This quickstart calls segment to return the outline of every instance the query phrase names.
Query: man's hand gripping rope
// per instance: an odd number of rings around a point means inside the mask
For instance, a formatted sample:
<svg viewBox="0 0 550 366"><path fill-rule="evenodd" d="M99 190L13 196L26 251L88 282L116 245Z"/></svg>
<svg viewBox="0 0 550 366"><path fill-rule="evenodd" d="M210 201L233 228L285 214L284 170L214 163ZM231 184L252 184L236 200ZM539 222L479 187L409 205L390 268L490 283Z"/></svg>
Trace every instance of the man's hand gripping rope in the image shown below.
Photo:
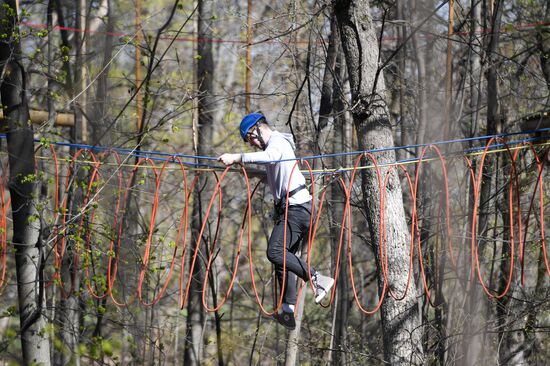
<svg viewBox="0 0 550 366"><path fill-rule="evenodd" d="M238 163L242 162L242 158L241 154L237 154L225 153L220 156L219 156L217 160L223 163L224 165L229 166Z"/></svg>

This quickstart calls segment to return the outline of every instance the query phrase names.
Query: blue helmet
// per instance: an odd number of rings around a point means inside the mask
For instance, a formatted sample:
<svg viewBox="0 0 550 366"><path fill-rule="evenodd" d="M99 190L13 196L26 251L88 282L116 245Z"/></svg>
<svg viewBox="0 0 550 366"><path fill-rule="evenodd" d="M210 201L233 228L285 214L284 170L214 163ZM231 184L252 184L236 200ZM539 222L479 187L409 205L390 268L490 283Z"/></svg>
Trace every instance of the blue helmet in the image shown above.
<svg viewBox="0 0 550 366"><path fill-rule="evenodd" d="M265 116L261 113L253 113L246 115L242 120L240 124L240 133L242 138L246 143L247 139L246 138L247 134L251 128L257 124L260 120L265 119Z"/></svg>

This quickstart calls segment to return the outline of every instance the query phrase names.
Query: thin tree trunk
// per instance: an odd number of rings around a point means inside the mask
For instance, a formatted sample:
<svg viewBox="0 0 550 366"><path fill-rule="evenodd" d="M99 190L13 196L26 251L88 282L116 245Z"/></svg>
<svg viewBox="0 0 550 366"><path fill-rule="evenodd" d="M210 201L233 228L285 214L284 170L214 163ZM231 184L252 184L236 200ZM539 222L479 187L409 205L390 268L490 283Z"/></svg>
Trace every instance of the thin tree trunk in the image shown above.
<svg viewBox="0 0 550 366"><path fill-rule="evenodd" d="M539 249L539 254L537 264L537 276L532 300L527 311L527 319L524 327L526 336L523 344L521 348L526 348L531 351L536 350L536 346L542 343L537 337L537 333L533 331L537 325L540 326L542 322L540 322L538 318L544 313L544 307L540 306L547 298L547 293L550 283L550 279L546 271L545 254L541 245ZM539 219L537 221L538 226L547 224ZM537 242L541 242L545 239L539 237ZM532 360L535 365L537 360ZM548 178L546 178L545 182L548 182ZM549 322L546 319L546 324Z"/></svg>
<svg viewBox="0 0 550 366"><path fill-rule="evenodd" d="M329 214L331 235L332 273L337 273L337 285L336 302L334 312L333 337L331 350L335 350L331 356L333 365L347 365L348 333L347 335L348 317L351 303L350 296L348 269L347 263L348 249L347 245L343 243L339 252L342 216L344 212L345 200L344 190L336 179L331 183L330 196L331 205ZM332 151L345 152L351 149L345 142L349 140L347 132L350 123L346 117L345 111L343 86L346 72L343 58L340 52L335 65L335 79L333 84L334 116L334 126L333 147ZM351 162L349 156L345 156L334 166L350 166ZM340 258L337 269L336 264L338 254ZM345 185L350 183L343 177ZM346 238L347 232L341 238Z"/></svg>
<svg viewBox="0 0 550 366"><path fill-rule="evenodd" d="M481 95L480 91L482 86L482 70L480 57L481 47L481 43L476 34L476 30L481 26L481 15L479 2L476 0L471 0L471 17L470 26L469 51L469 64L470 70L469 74L470 82L470 105L471 123L470 130L471 135L467 137L477 136L478 130L478 113L481 101Z"/></svg>
<svg viewBox="0 0 550 366"><path fill-rule="evenodd" d="M209 192L204 187L207 182L204 176L199 176L195 190L193 201L193 212L191 222L191 242L193 246L191 251L187 268L191 268L192 257L198 255L191 274L192 278L187 301L187 323L185 349L183 365L199 365L201 361L204 345L202 339L204 319L205 315L201 303L201 293L204 276L202 269L202 259L200 253L205 254L204 246L207 245L204 234L201 240L201 247L196 247L195 243L199 240L199 234L202 223L203 212L201 201L205 199L202 198L202 192Z"/></svg>
<svg viewBox="0 0 550 366"><path fill-rule="evenodd" d="M415 144L423 144L427 139L427 116L428 110L426 92L426 54L424 51L424 47L420 47L419 42L419 35L416 31L412 36L413 53L416 65L416 71L418 87L417 92L418 99L417 116L418 119L416 133ZM421 5L417 4L417 0L413 0L411 4L411 19L413 27L417 27L420 22L421 10ZM416 155L419 155L419 149L417 146L416 151Z"/></svg>
<svg viewBox="0 0 550 366"><path fill-rule="evenodd" d="M335 0L334 4L337 17L350 80L353 110L351 111L358 136L360 150L394 146L388 108L384 99L385 87L383 71L378 69L379 61L379 53L377 37L370 13L369 2L365 0ZM381 308L384 354L385 361L394 364L421 364L423 360L423 350L420 342L421 330L419 326L416 286L411 282L407 294L400 302L386 296ZM405 218L400 181L395 168L390 177L386 192L384 212L387 238L388 276L387 286L399 294L404 293L407 283L410 252L410 236ZM376 254L379 294L381 295L385 286L382 273L379 240L382 235L380 217L380 189L376 173L372 168L362 172L362 190L365 201L364 206L369 225L370 235ZM379 164L395 162L395 151L386 151L375 156ZM388 168L382 168L381 171L383 178Z"/></svg>
<svg viewBox="0 0 550 366"><path fill-rule="evenodd" d="M499 365L527 365L526 350L522 349L525 337L523 330L525 323L524 317L518 315L525 311L521 291L516 291L520 285L519 276L515 275L513 279L512 287L508 295L496 300L496 315L499 332L498 337L500 346L498 355ZM499 159L500 161L504 160L502 170L498 169L496 174L497 180L497 190L501 189L503 193L503 197L498 206L502 219L502 240L500 244L502 248L500 253L495 249L494 258L500 258L500 269L498 279L498 293L501 293L506 287L510 272L510 263L512 254L510 243L510 230L511 226L510 217L510 209L508 203L510 196L508 185L504 180L508 177L513 180L510 175L513 171L510 167L511 163L509 159Z"/></svg>
<svg viewBox="0 0 550 366"><path fill-rule="evenodd" d="M463 353L465 357L465 364L470 365L480 361L485 329L484 325L485 303L481 289L477 286L471 286L468 296L467 311L469 322L465 322ZM498 71L497 58L497 50L499 42L499 32L493 32L490 36L486 52L487 56L487 135L498 133L498 124L500 119L499 110L497 80ZM479 198L479 217L477 231L478 238L477 249L481 257L483 257L489 233L489 210L491 206L489 202L493 186L494 163L492 158L488 156L483 167L483 178ZM494 7L494 12L491 17L491 29L500 29L503 4L501 0L496 0ZM475 277L470 280L475 281Z"/></svg>
<svg viewBox="0 0 550 366"><path fill-rule="evenodd" d="M54 365L80 365L77 349L79 342L80 327L79 324L79 279L77 265L74 261L74 253L76 241L68 238L78 236L77 229L70 228L67 232L67 243L60 270L61 285L65 290L58 291L59 297L55 316L56 322L59 326L58 335L63 347L54 349ZM71 189L69 200L70 212L68 222L79 222L79 218L73 219L79 215L79 209L82 207L83 197L81 185L86 178L79 169L75 174L74 178L77 183L79 188L75 189ZM86 235L82 233L79 235Z"/></svg>
<svg viewBox="0 0 550 366"><path fill-rule="evenodd" d="M61 0L52 0L56 2L55 3L56 10L58 18L58 22L60 27L61 40L62 40L61 44L62 48L68 50L72 48L69 41L69 37L67 28L65 23L65 19L63 11L62 4ZM73 83L73 79L70 65L69 58L63 58L63 69L66 74L66 83L65 83L67 95L71 98L73 97L75 88Z"/></svg>
<svg viewBox="0 0 550 366"><path fill-rule="evenodd" d="M303 286L303 290L301 295L296 304L295 311L296 328L289 332L285 354L285 366L292 366L299 365L299 357L298 357L300 349L299 343L300 337L301 326L303 318L304 309L305 301L305 292L307 286Z"/></svg>
<svg viewBox="0 0 550 366"><path fill-rule="evenodd" d="M432 227L433 206L432 195L434 188L440 187L440 184L433 182L433 172L429 164L422 164L422 173L419 177L420 180L418 192L416 192L416 203L418 211L420 243L423 250L417 255L421 255L425 263L433 263L433 250L430 250L433 244L429 240ZM426 65L427 53L425 44L420 45L420 37L418 32L412 33L412 41L413 51L416 69L417 85L416 92L418 102L416 107L417 125L415 137L415 145L425 144L429 139L430 126L428 126L427 80L426 69ZM425 2L414 0L411 3L411 21L414 28L419 27L425 12L424 10ZM422 317L424 323L429 323L430 307L424 302ZM428 338L432 333L427 331L423 340L424 346L428 346L432 340ZM415 156L419 157L423 147L417 146L415 149ZM430 282L433 283L434 278L432 270L427 273Z"/></svg>
<svg viewBox="0 0 550 366"><path fill-rule="evenodd" d="M305 291L307 286L303 286L303 291L295 306L295 313L296 327L294 330L290 331L287 339L285 351L285 366L293 366L299 364L299 355L300 349L299 345L300 339L302 322L305 303ZM298 123L294 125L297 132L295 141L297 148L304 147L311 143L315 146L318 146L319 141L310 141L302 137L307 136L306 132L308 129L304 119L298 119ZM306 59L303 63L305 68L305 77L309 83L309 70L311 66L310 52L308 52ZM289 282L289 286L298 286L297 282L302 282L299 278L297 281ZM307 246L307 235L301 243L302 247ZM298 101L300 97L300 91L296 96L296 106L300 105ZM294 39L298 38L300 32L293 32ZM303 248L301 248L296 255L300 256ZM296 9L293 9L293 14L296 14ZM300 75L300 70L297 70L297 75ZM315 186L315 190L318 191L319 187ZM314 185L319 183L312 182ZM312 230L313 226L309 229ZM311 49L311 44L309 46Z"/></svg>
<svg viewBox="0 0 550 366"><path fill-rule="evenodd" d="M75 259L76 241L67 238L67 244L60 270L61 283L65 290L59 292L60 296L56 318L59 325L59 336L64 348L54 350L54 364L59 365L80 365L79 353L77 349L79 344L80 324L79 304L80 274L78 270L78 263ZM70 203L69 218L68 222L79 222L80 209L83 207L84 195L82 191L82 183L88 179L83 170L76 166L74 172L74 178L77 183L76 189L70 188L69 197ZM84 89L86 68L82 57L86 51L86 31L74 36L76 53L75 60L75 76L73 93L75 94ZM83 142L82 138L87 135L84 115L81 110L86 104L85 97L87 93L82 93L72 106L75 117L75 124L71 131L71 139L73 143ZM78 29L84 28L86 24L86 0L76 1L75 26ZM69 230L75 237L80 234L71 229ZM71 148L71 154L76 153L76 149ZM86 235L83 231L80 235ZM76 95L71 95L72 99Z"/></svg>
<svg viewBox="0 0 550 366"><path fill-rule="evenodd" d="M334 83L338 82L336 75L336 65L341 54L340 49L340 40L335 16L333 14L331 20L331 30L329 38L329 42L327 51L323 81L321 89L321 98L319 108L319 119L317 125L317 145L320 153L325 152L325 145L328 135L330 134L329 121L333 111L334 97Z"/></svg>
<svg viewBox="0 0 550 366"><path fill-rule="evenodd" d="M340 244L342 214L344 213L345 197L343 190L339 182L332 182L330 194L332 204L331 213L331 233L333 260L333 270L338 272L336 309L334 310L335 316L335 322L332 334L334 338L332 362L333 365L344 365L348 364L347 352L348 348L348 334L347 330L349 313L351 305L348 266L348 247L346 242L341 243L340 253L338 253L338 248ZM346 120L345 115L342 110L342 114L337 117L335 127L335 138L341 141L335 145L334 151L345 151L344 143L346 134ZM338 269L336 269L336 256L340 256ZM347 238L347 232L344 232L342 238ZM350 166L349 163L341 166ZM345 184L349 183L344 180Z"/></svg>
<svg viewBox="0 0 550 366"><path fill-rule="evenodd" d="M52 65L54 61L52 57L53 41L52 33L53 27L54 0L48 0L47 11L47 28L48 32L47 49L47 71L48 75L52 75ZM54 120L55 116L55 108L53 96L53 86L54 84L52 79L48 77L47 87L47 91L46 100L48 115L48 119L50 122Z"/></svg>
<svg viewBox="0 0 550 366"><path fill-rule="evenodd" d="M413 145L413 136L414 124L412 118L409 118L409 113L405 110L406 100L405 101L406 96L407 82L406 78L407 56L407 49L406 44L403 43L407 37L407 26L404 24L398 27L398 33L399 43L404 45L398 54L398 74L399 98L400 138L400 142L401 146ZM399 21L405 23L405 14L410 13L407 0L398 0L396 8L398 22ZM410 155L407 150L403 149L398 151L398 160L410 158Z"/></svg>
<svg viewBox="0 0 550 366"><path fill-rule="evenodd" d="M469 111L471 117L469 123L468 133L467 137L477 136L479 131L479 108L481 104L482 96L481 90L483 81L482 77L482 68L480 55L482 51L480 36L475 31L481 27L481 4L476 0L471 0L470 5L470 13L469 28L470 34L469 39L468 50L470 93ZM468 323L467 306L464 295L459 293L449 294L449 311L447 315L447 328L452 330L451 332L458 333L462 333L469 330L464 325L463 319L465 314ZM461 271L461 275L460 279L462 288L467 289L468 285L467 281L472 267L470 250L463 250L462 254L457 257L458 267ZM446 354L447 360L456 359L463 359L464 343L468 337L463 337L459 342L450 342ZM473 201L473 182L469 179L467 184L468 190L468 212L472 213ZM466 218L466 227L470 228L472 220L471 213ZM476 162L475 159L472 163L475 171ZM473 142L470 142L468 146L473 147ZM464 363L461 360L459 364Z"/></svg>
<svg viewBox="0 0 550 366"><path fill-rule="evenodd" d="M105 5L107 7L105 16L107 17L106 34L104 38L103 57L101 68L104 71L97 77L96 86L95 99L91 105L90 116L91 140L90 142L93 146L99 144L105 146L111 146L112 142L111 134L105 132L105 128L107 127L106 118L107 117L108 79L113 48L113 37L111 35L114 30L115 22L115 17L111 8L111 2L107 1Z"/></svg>
<svg viewBox="0 0 550 366"><path fill-rule="evenodd" d="M208 224L202 235L200 247L194 247L190 259L195 255L195 251L199 251L194 267L188 301L187 338L184 361L184 365L197 365L201 363L203 348L204 321L205 315L202 306L202 288L204 277L203 261L207 256L211 238ZM212 155L214 103L213 90L214 66L212 47L212 42L199 42L197 51L198 55L196 76L197 86L199 91L198 108L198 136L197 155ZM200 175L194 199L192 222L192 243L197 243L200 230L203 224L205 209L214 190L211 176ZM212 39L213 31L212 26L213 0L198 0L198 38L203 39ZM221 341L221 327L218 314L216 312L215 319L218 353L218 363L223 366L223 357ZM215 285L210 279L210 286ZM215 272L213 267L211 273ZM209 217L210 222L213 217Z"/></svg>
<svg viewBox="0 0 550 366"><path fill-rule="evenodd" d="M115 18L112 13L110 1L104 1L102 8L105 7L104 14L107 18L106 31L106 35L104 39L103 58L101 70L104 70L97 79L96 84L95 99L90 103L90 107L88 113L90 117L89 124L91 135L90 145L96 145L111 146L112 142L112 134L106 133L106 124L108 89L108 79L113 46L113 37L109 35L114 31ZM96 313L97 317L92 337L101 337L103 328L104 312L98 311ZM105 296L103 299L96 301L97 308L106 308L107 300ZM109 207L115 207L115 197L111 196L104 202L108 202ZM118 251L115 251L113 260L122 256ZM123 347L127 347L126 342ZM122 354L125 353L123 348Z"/></svg>
<svg viewBox="0 0 550 366"><path fill-rule="evenodd" d="M44 284L41 259L42 243L40 239L40 221L37 217L35 200L38 195L35 168L33 131L29 119L29 113L25 91L25 72L22 65L22 54L17 21L17 12L15 0L1 1L2 19L8 20L1 27L2 34L17 35L17 39L12 36L0 43L0 60L1 78L0 95L5 117L4 121L8 123L7 142L10 170L9 188L11 198L13 225L13 242L15 257L20 323L20 335L24 364L37 364L50 365L50 347L44 314Z"/></svg>

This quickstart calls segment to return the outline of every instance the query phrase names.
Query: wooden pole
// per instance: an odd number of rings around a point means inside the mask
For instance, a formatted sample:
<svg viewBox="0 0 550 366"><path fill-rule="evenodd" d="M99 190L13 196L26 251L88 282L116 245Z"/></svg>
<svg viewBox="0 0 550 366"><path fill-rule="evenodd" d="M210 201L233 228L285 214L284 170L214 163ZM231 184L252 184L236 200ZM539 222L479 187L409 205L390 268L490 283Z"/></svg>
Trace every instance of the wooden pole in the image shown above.
<svg viewBox="0 0 550 366"><path fill-rule="evenodd" d="M54 126L73 127L74 125L74 114L70 113L57 113L55 116ZM30 118L32 123L37 124L43 124L48 123L49 120L48 115L48 111L40 110L30 110ZM0 121L4 118L3 112L0 108Z"/></svg>

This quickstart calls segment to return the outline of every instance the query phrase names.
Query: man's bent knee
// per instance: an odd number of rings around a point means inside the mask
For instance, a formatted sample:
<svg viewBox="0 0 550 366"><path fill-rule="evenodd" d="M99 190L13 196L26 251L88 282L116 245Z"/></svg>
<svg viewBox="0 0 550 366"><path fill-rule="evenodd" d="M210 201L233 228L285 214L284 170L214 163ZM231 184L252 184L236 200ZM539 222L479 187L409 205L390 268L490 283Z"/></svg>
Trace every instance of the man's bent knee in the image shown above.
<svg viewBox="0 0 550 366"><path fill-rule="evenodd" d="M283 263L283 256L284 254L282 250L278 248L268 248L267 252L266 250L266 255L269 261L275 265L282 265Z"/></svg>

